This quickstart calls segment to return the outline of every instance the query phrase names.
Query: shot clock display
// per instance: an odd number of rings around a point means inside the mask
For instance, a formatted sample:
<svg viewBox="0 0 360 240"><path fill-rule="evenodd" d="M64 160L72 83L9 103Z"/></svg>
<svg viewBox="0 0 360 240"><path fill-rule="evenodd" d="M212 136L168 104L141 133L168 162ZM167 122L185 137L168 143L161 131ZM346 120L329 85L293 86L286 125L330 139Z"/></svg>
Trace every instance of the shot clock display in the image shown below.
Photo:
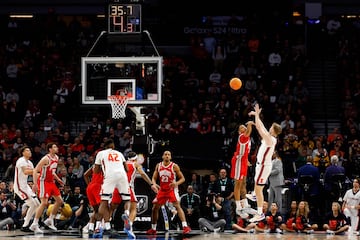
<svg viewBox="0 0 360 240"><path fill-rule="evenodd" d="M112 34L113 33L124 33L122 34L131 33L142 33L141 26L141 4L114 3L110 3L108 9L108 33Z"/></svg>

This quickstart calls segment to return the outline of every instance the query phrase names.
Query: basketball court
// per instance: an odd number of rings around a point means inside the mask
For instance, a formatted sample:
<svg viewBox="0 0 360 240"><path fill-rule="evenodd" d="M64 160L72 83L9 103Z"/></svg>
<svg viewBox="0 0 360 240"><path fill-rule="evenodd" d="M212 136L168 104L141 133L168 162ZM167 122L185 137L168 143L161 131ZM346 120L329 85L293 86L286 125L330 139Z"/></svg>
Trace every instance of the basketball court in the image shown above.
<svg viewBox="0 0 360 240"><path fill-rule="evenodd" d="M298 234L290 233L280 234L272 233L268 234L264 233L257 233L253 234L247 233L241 233L233 234L233 231L226 231L223 233L204 233L198 230L194 230L188 235L184 236L181 231L171 230L168 232L159 231L156 236L145 235L145 231L135 231L136 239L157 240L178 240L182 239L201 240L217 239L230 240L273 240L277 239L294 240L302 240L311 239L316 240L329 239L333 240L348 239L359 239L359 236L352 236L344 235L340 236L336 235L326 235L323 231L312 234ZM61 240L76 239L87 239L89 238L87 234L81 234L76 230L64 230L56 232L46 232L42 235L35 235L32 233L24 233L19 230L9 231L3 230L5 231L0 231L0 239L22 239L26 240L35 239L57 239ZM128 239L125 233L119 231L119 236L110 239Z"/></svg>
<svg viewBox="0 0 360 240"><path fill-rule="evenodd" d="M86 57L81 58L81 104L95 108L106 105L111 108L112 119L117 120L123 119L126 115L126 109L130 109L136 116L136 135L147 137L145 142L150 150L154 148L155 141L146 134L145 118L142 109L149 106L162 106L163 68L163 59L160 55L148 31L141 28L141 6L137 4L126 4L111 0L108 16L108 49L102 54L95 56L89 56L99 39L104 35L105 31L101 33ZM137 239L157 240L164 239L170 240L185 239L199 240L218 239L250 240L265 239L269 240L282 239L294 240L299 239L359 239L355 236L337 236L327 235L323 232L317 232L312 235L287 233L283 234L270 234L258 233L254 234L244 233L233 234L233 231L226 231L222 233L205 233L195 229L189 235L183 235L181 230L159 231L156 236L146 235L146 230L141 231L134 231ZM88 234L83 234L77 230L52 232L46 232L42 235L35 235L31 233L25 233L17 231L0 231L0 239L64 239L89 238ZM145 221L150 219L151 207L150 192L135 193L141 200L138 209L138 217ZM150 42L153 49L150 53L144 53L144 35ZM115 239L127 239L127 235L121 231ZM151 154L151 150L144 155ZM140 186L134 189L142 189ZM138 38L142 34L143 38ZM137 184L142 182L137 180Z"/></svg>

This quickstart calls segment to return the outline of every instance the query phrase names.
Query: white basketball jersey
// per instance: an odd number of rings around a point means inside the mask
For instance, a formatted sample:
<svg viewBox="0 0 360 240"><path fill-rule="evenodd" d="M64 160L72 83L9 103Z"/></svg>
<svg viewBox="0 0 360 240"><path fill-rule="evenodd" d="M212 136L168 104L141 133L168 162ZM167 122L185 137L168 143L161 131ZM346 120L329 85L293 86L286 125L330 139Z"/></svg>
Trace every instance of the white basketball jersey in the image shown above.
<svg viewBox="0 0 360 240"><path fill-rule="evenodd" d="M24 174L23 170L22 172L22 167L26 167L28 169L34 169L33 163L29 160L27 160L23 157L20 157L16 162L15 172L14 183L14 191L17 192L18 192L27 188L28 186L27 179L28 181L28 175Z"/></svg>
<svg viewBox="0 0 360 240"><path fill-rule="evenodd" d="M354 194L353 189L348 189L350 190L347 190L344 196L343 200L347 202L345 203L350 206L356 206L360 204L360 191L359 191Z"/></svg>
<svg viewBox="0 0 360 240"><path fill-rule="evenodd" d="M277 141L277 139L276 138L272 136L271 139L272 139L272 143L271 145L267 145L263 139L261 140L261 144L258 150L257 157L257 164L266 165L272 165L272 156L274 152Z"/></svg>
<svg viewBox="0 0 360 240"><path fill-rule="evenodd" d="M107 149L105 150L99 151L97 155L96 156L95 164L101 165L104 174L104 178L108 177L115 176L118 174L126 174L123 163L126 161L122 153L116 150L111 149Z"/></svg>

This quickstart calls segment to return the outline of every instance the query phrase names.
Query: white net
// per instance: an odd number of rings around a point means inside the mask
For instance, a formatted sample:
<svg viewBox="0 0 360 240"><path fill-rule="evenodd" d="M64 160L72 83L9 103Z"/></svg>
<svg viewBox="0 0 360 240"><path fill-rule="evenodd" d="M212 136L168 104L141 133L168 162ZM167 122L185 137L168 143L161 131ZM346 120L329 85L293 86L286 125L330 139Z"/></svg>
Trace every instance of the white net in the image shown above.
<svg viewBox="0 0 360 240"><path fill-rule="evenodd" d="M112 118L115 119L122 119L126 117L126 115L125 111L127 106L128 100L128 96L126 95L110 95L112 96L108 96L108 100L110 101L112 109Z"/></svg>

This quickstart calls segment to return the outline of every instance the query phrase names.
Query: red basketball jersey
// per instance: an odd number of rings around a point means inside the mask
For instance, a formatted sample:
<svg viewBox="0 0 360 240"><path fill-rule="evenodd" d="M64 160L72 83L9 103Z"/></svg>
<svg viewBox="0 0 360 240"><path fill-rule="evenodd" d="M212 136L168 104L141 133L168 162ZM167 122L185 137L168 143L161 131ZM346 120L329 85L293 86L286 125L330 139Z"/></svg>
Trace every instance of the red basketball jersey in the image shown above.
<svg viewBox="0 0 360 240"><path fill-rule="evenodd" d="M159 164L158 171L160 180L160 186L162 190L170 189L170 183L172 183L176 181L176 174L173 168L174 168L174 162L171 162L169 165L165 166L162 161Z"/></svg>
<svg viewBox="0 0 360 240"><path fill-rule="evenodd" d="M56 171L58 163L58 156L56 155L53 157L51 157L48 153L47 156L49 160L49 164L42 167L40 172L40 176L39 180L45 182L54 182L54 178L53 174L57 172Z"/></svg>

